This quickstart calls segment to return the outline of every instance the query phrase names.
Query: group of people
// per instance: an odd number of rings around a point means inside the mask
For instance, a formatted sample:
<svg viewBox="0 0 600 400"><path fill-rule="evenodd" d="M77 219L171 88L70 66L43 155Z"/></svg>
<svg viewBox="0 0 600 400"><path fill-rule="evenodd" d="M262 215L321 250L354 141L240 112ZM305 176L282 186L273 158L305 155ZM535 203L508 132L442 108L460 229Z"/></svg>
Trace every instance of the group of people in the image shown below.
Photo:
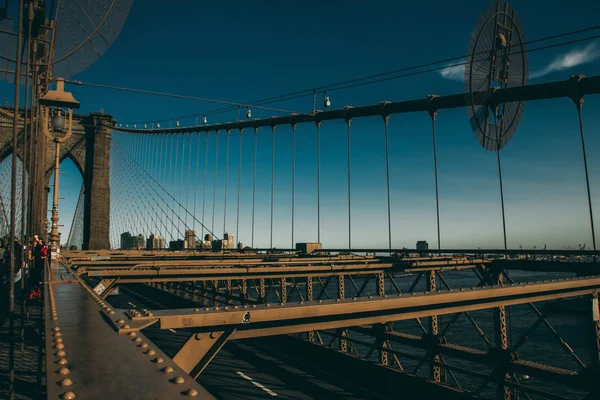
<svg viewBox="0 0 600 400"><path fill-rule="evenodd" d="M8 304L8 299L10 279L9 275L11 255L14 251L15 259L15 275L13 279L17 280L20 274L20 279L24 279L30 289L27 295L28 299L41 298L41 289L43 282L43 273L49 253L49 246L35 234L28 246L23 244L16 238L12 246L8 243L3 243L4 250L2 259L0 262L0 291L2 300L0 300L3 306ZM26 255L26 260L23 259Z"/></svg>

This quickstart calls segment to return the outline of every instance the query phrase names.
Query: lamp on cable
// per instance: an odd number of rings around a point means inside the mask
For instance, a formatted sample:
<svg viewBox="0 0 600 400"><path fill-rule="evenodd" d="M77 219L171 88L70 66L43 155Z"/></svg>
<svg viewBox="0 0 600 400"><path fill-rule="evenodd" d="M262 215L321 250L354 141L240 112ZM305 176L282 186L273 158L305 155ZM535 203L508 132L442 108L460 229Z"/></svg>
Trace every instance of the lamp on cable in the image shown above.
<svg viewBox="0 0 600 400"><path fill-rule="evenodd" d="M176 127L180 127L180 122L178 121L176 121Z"/></svg>
<svg viewBox="0 0 600 400"><path fill-rule="evenodd" d="M207 117L205 116L203 116L203 124L207 124Z"/></svg>
<svg viewBox="0 0 600 400"><path fill-rule="evenodd" d="M249 119L252 117L251 112L251 111L248 107L247 109L246 118Z"/></svg>
<svg viewBox="0 0 600 400"><path fill-rule="evenodd" d="M325 110L332 106L331 105L331 104L329 96L327 96L327 92L325 90L324 95L324 108Z"/></svg>

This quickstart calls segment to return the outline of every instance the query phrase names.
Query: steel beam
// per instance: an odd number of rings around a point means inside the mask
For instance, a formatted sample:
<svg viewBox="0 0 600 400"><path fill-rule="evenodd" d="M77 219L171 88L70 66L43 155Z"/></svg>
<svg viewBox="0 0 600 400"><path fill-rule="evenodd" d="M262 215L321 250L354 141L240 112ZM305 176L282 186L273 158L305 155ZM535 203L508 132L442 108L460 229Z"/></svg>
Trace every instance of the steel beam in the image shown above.
<svg viewBox="0 0 600 400"><path fill-rule="evenodd" d="M434 294L426 293L407 295L343 299L273 305L269 304L238 307L238 306L196 311L192 309L155 311L152 316L159 319L161 329L192 328L207 332L221 331L228 327L237 328L230 339L235 339L303 332L320 329L334 329L358 325L380 323L483 309L590 294L600 289L600 277L567 279L523 284L506 285L499 287L475 288L457 291L440 291ZM246 311L252 315L250 323L240 324ZM141 315L133 320L148 318Z"/></svg>
<svg viewBox="0 0 600 400"><path fill-rule="evenodd" d="M576 94L581 96L600 93L600 76L593 77L574 77L565 81L551 82L512 88L497 89L490 94L486 92L479 92L472 95L463 93L445 96L428 97L420 99L396 102L383 102L379 104L326 111L319 111L309 114L294 114L287 116L275 117L201 126L157 129L136 129L111 126L115 130L128 133L149 135L223 131L253 129L283 125L289 126L301 123L316 123L329 120L348 120L360 117L379 116L416 112L427 112L433 109L437 110L467 107L473 103L482 104L488 103L492 105L501 103L561 98L569 98Z"/></svg>
<svg viewBox="0 0 600 400"><path fill-rule="evenodd" d="M235 329L225 329L227 330L213 332L206 334L198 333L191 336L177 353L172 360L183 370L195 379L200 375L224 345L231 336Z"/></svg>

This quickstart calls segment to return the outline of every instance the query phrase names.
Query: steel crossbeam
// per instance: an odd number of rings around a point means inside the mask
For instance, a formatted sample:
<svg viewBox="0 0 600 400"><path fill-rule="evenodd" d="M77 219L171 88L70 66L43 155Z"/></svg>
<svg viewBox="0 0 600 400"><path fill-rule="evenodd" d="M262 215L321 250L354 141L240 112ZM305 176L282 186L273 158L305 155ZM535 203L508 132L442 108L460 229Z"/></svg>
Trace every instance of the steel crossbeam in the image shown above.
<svg viewBox="0 0 600 400"><path fill-rule="evenodd" d="M364 298L341 299L321 301L213 308L154 311L152 317L144 316L133 317L133 320L155 319L159 321L161 329L192 328L206 332L219 331L231 326L237 329L232 335L231 339L236 339L302 332L317 329L330 329L367 324L380 323L484 309L553 299L580 296L593 293L600 289L600 277L548 281L452 291L442 291L409 295L387 296L371 296ZM246 313L249 323L244 323Z"/></svg>

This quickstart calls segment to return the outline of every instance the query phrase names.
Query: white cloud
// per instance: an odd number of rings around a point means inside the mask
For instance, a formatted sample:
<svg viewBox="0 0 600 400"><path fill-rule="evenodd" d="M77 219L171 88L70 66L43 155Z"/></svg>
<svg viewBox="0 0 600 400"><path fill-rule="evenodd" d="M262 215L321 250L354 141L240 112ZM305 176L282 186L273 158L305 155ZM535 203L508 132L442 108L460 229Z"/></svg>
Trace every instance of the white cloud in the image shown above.
<svg viewBox="0 0 600 400"><path fill-rule="evenodd" d="M462 81L464 80L465 68L465 64L457 65L451 64L445 68L438 71L443 78L451 80Z"/></svg>
<svg viewBox="0 0 600 400"><path fill-rule="evenodd" d="M584 47L572 50L562 55L557 56L550 64L543 68L530 74L530 78L535 79L544 76L553 72L565 70L583 64L592 62L600 58L600 50L597 42L593 42Z"/></svg>

